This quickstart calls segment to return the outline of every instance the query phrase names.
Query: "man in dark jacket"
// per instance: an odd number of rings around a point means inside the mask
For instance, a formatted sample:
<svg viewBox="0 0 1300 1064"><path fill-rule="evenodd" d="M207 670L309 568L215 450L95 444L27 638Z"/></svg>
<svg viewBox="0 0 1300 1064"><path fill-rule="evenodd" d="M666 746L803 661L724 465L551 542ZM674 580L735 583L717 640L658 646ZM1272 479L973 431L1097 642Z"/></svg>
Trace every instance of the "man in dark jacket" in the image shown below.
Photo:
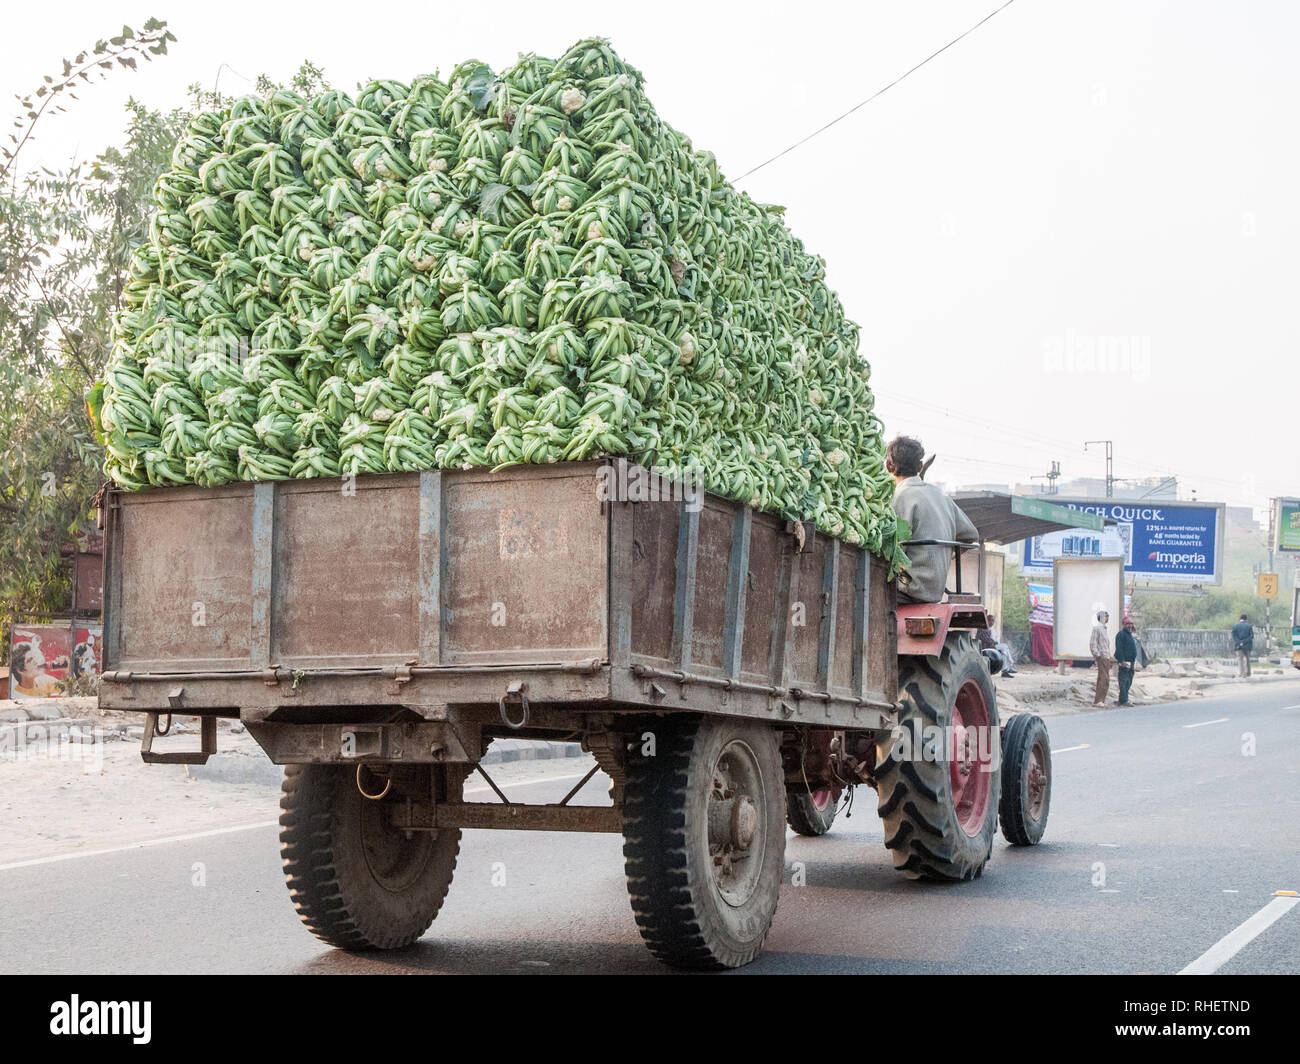
<svg viewBox="0 0 1300 1064"><path fill-rule="evenodd" d="M1253 649L1253 628L1248 619L1247 615L1243 613L1238 621L1231 630L1231 641L1237 658L1240 677L1249 677L1251 673L1251 656Z"/></svg>
<svg viewBox="0 0 1300 1064"><path fill-rule="evenodd" d="M1115 639L1115 658L1118 664L1118 680L1119 692L1117 704L1121 706L1131 705L1129 696L1138 654L1138 645L1134 634L1135 624L1131 618L1125 618L1121 629Z"/></svg>

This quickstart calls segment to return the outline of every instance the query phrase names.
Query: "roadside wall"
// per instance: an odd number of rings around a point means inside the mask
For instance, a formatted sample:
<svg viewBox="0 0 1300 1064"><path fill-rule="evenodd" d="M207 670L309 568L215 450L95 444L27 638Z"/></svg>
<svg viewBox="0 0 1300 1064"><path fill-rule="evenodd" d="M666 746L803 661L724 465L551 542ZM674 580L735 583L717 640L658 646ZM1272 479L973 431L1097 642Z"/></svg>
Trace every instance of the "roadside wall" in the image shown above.
<svg viewBox="0 0 1300 1064"><path fill-rule="evenodd" d="M1139 637L1152 657L1232 657L1228 631L1206 630L1152 629L1139 630Z"/></svg>

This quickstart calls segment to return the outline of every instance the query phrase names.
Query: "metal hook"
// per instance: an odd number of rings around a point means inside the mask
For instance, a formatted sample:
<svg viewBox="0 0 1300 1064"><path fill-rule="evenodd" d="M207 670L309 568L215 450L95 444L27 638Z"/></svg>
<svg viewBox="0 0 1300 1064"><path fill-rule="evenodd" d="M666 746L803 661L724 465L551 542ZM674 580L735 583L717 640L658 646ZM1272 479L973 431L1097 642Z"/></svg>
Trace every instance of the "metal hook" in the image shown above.
<svg viewBox="0 0 1300 1064"><path fill-rule="evenodd" d="M391 776L387 779L383 790L377 794L368 793L363 786L361 780L361 775L364 765L358 763L356 775L356 783L359 793L368 800L377 801L385 797L391 788Z"/></svg>

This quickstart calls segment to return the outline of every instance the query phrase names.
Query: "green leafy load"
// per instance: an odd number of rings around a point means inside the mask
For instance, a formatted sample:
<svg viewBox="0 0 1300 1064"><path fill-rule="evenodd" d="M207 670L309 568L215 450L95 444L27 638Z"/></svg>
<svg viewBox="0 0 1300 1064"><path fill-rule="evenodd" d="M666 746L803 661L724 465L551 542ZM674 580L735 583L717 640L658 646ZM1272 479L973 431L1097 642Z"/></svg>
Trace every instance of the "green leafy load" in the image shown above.
<svg viewBox="0 0 1300 1064"><path fill-rule="evenodd" d="M408 84L376 80L354 97L332 90L308 100L286 90L196 116L176 147L172 169L159 178L150 240L135 254L100 409L111 477L124 488L562 461L624 454L677 477L695 472L716 493L801 519L897 561L897 533L867 364L857 354L857 330L824 282L825 268L782 224L782 208L756 203L723 180L712 157L659 119L643 93L643 77L601 41L589 39L554 61L529 55L498 77L476 60Z"/></svg>

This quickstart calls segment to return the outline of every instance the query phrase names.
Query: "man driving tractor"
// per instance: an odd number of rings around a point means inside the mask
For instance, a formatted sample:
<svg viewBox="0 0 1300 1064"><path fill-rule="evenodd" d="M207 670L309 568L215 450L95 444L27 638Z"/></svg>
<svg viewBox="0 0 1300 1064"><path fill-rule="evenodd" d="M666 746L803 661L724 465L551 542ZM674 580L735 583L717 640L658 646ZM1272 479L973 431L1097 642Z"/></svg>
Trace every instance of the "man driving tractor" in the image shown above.
<svg viewBox="0 0 1300 1064"><path fill-rule="evenodd" d="M889 443L886 450L886 468L894 477L896 484L894 509L898 517L909 522L911 540L928 540L976 542L979 534L970 519L943 491L923 480L924 448L920 440L900 435ZM907 547L906 552L911 563L899 576L899 602L924 603L937 602L942 599L953 553L953 547L932 545Z"/></svg>

